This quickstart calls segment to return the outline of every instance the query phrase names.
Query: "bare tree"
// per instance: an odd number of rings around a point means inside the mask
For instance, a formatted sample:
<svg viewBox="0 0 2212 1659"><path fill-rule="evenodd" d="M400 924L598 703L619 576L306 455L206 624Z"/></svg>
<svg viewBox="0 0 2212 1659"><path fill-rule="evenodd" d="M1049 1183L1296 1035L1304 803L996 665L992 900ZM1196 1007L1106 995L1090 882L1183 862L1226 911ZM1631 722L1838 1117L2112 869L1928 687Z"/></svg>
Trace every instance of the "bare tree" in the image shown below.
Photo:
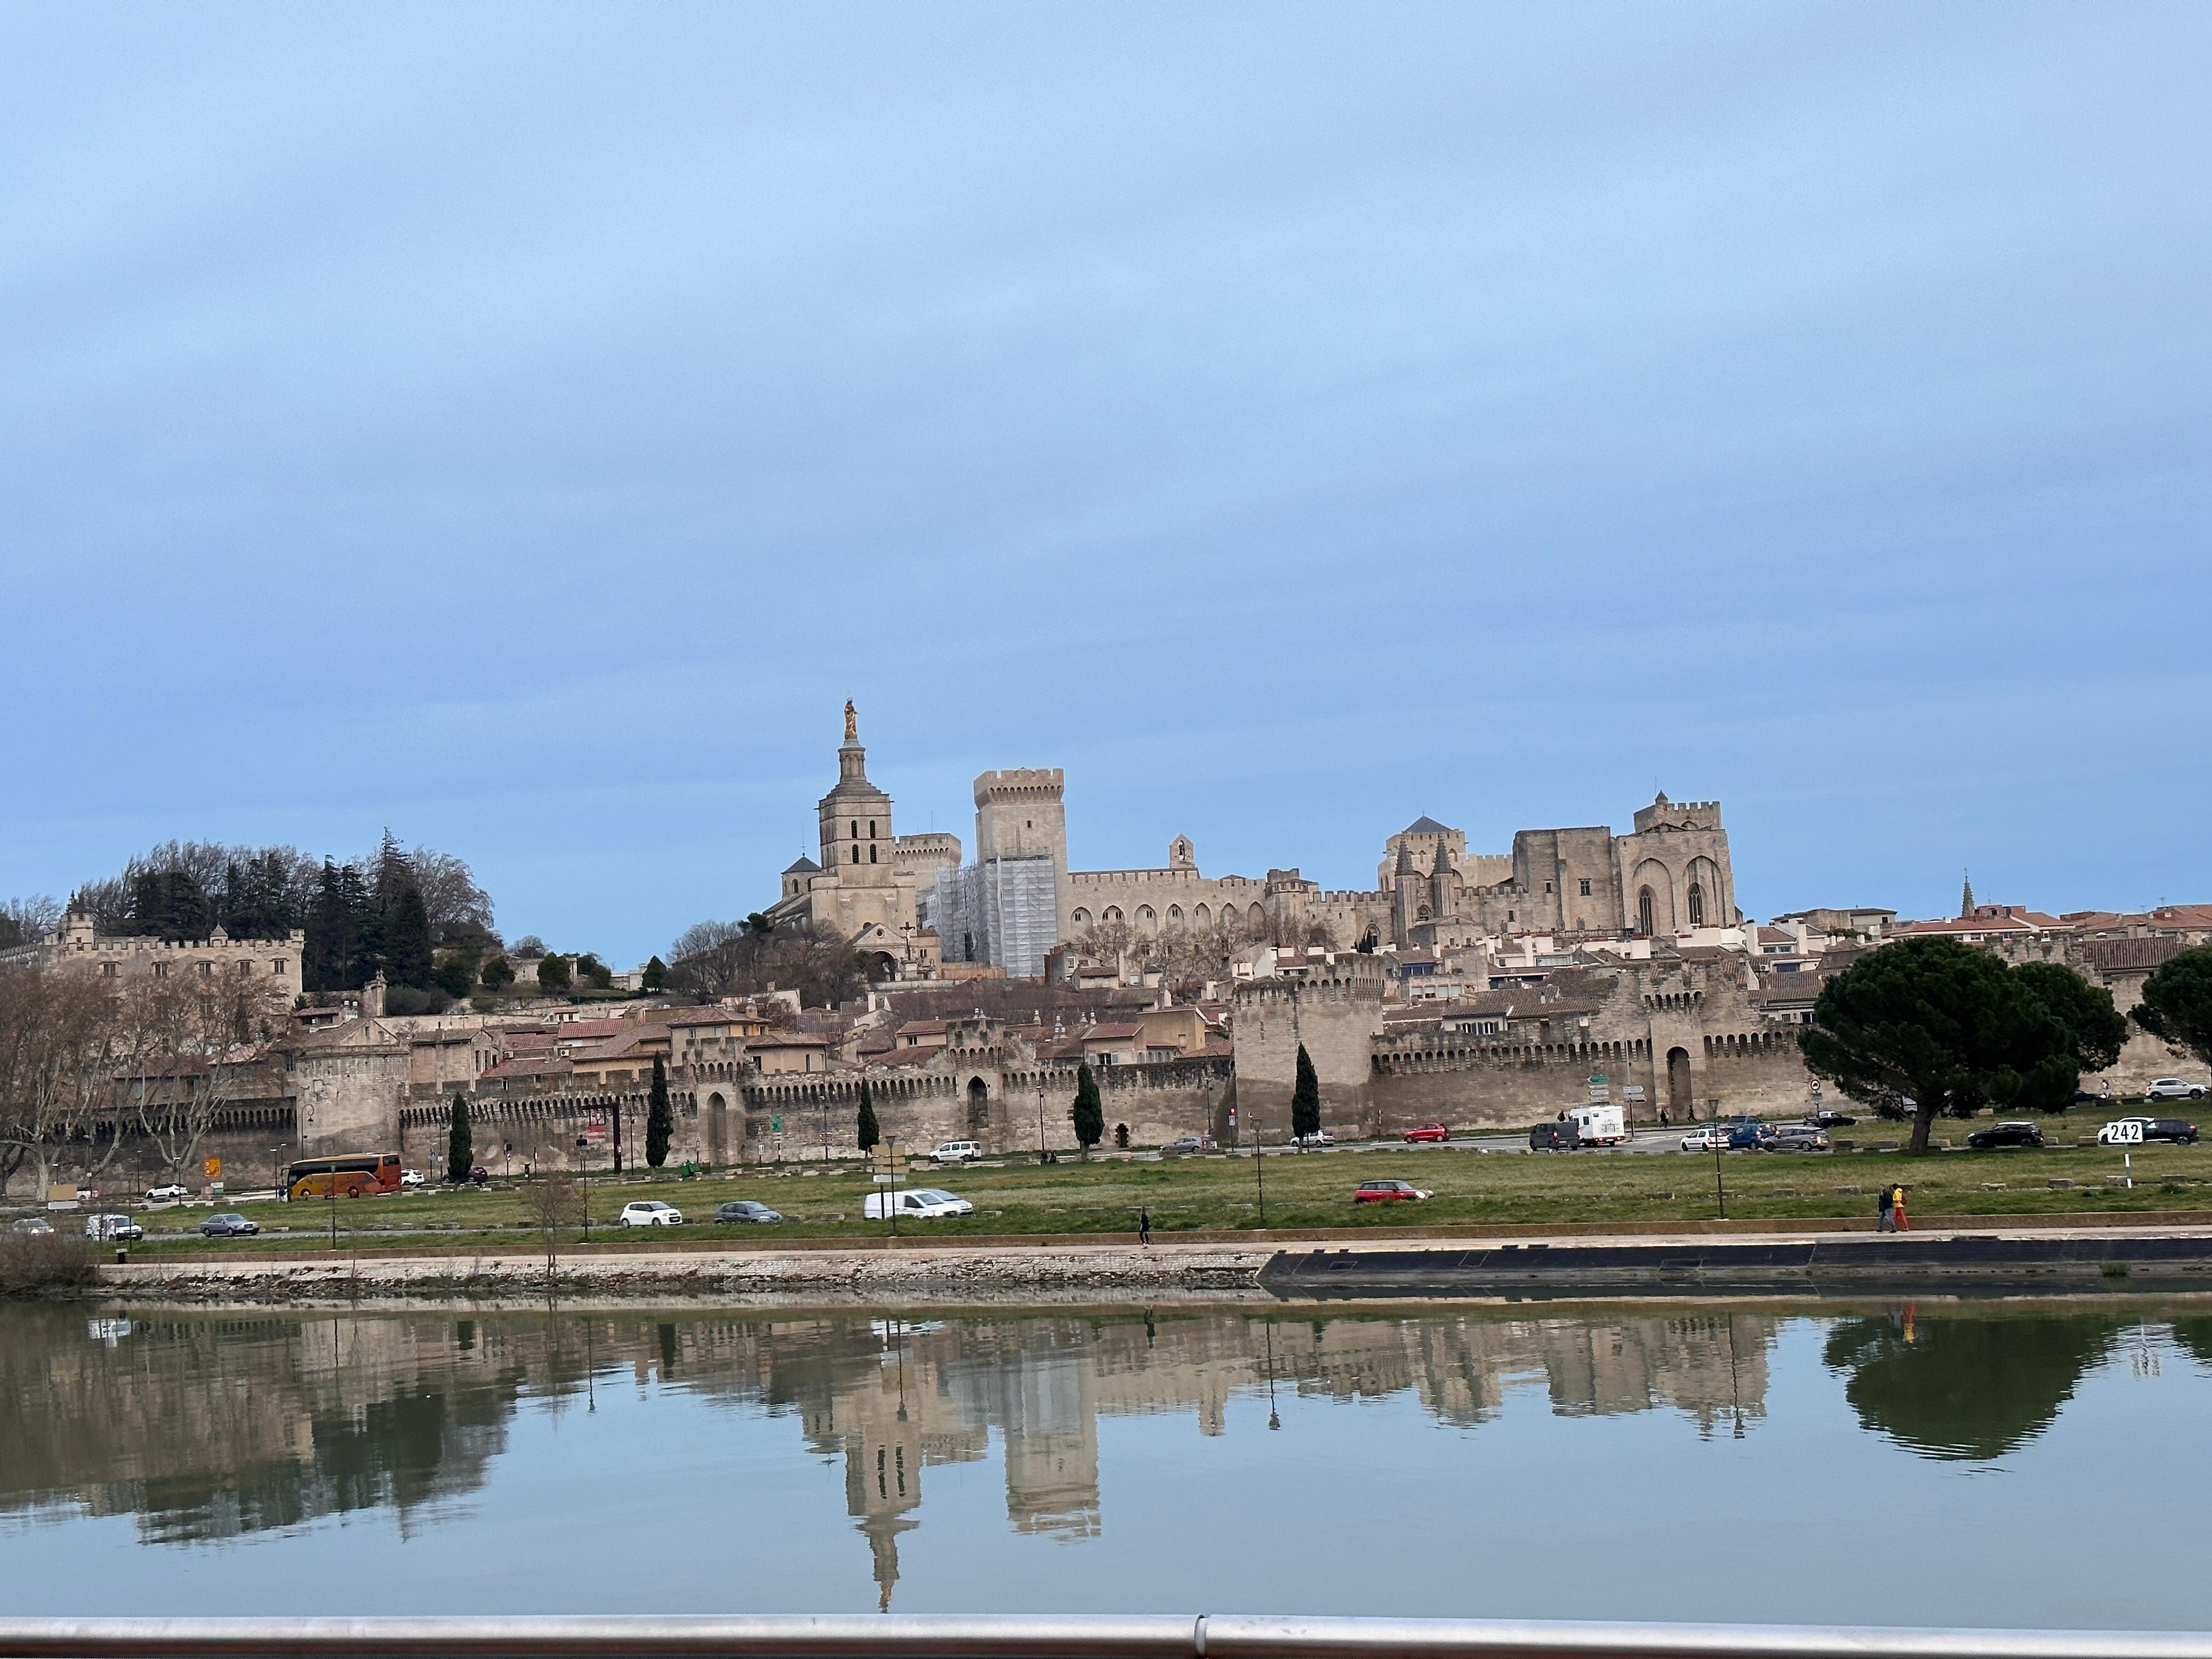
<svg viewBox="0 0 2212 1659"><path fill-rule="evenodd" d="M686 930L670 947L670 981L677 988L708 1000L761 993L773 986L798 990L806 1006L827 1006L857 995L863 981L860 956L832 927L790 923L768 931L750 923L707 921Z"/></svg>
<svg viewBox="0 0 2212 1659"><path fill-rule="evenodd" d="M582 1224L586 1200L580 1182L559 1160L559 1152L549 1147L541 1152L536 1173L521 1194L525 1212L538 1232L546 1262L549 1285L556 1279L562 1229Z"/></svg>
<svg viewBox="0 0 2212 1659"><path fill-rule="evenodd" d="M34 1170L38 1191L44 1193L64 1147L86 1136L94 1115L108 1103L108 1058L113 1002L102 981L82 974L0 966L0 1193L27 1163Z"/></svg>
<svg viewBox="0 0 2212 1659"><path fill-rule="evenodd" d="M62 905L49 895L33 895L0 902L0 949L37 943L55 931L62 917Z"/></svg>
<svg viewBox="0 0 2212 1659"><path fill-rule="evenodd" d="M272 979L219 974L135 979L114 1000L109 1047L118 1118L106 1164L121 1143L125 1111L131 1127L155 1146L167 1169L175 1171L192 1158L239 1078L261 1058L259 1048L283 1027L288 1000Z"/></svg>

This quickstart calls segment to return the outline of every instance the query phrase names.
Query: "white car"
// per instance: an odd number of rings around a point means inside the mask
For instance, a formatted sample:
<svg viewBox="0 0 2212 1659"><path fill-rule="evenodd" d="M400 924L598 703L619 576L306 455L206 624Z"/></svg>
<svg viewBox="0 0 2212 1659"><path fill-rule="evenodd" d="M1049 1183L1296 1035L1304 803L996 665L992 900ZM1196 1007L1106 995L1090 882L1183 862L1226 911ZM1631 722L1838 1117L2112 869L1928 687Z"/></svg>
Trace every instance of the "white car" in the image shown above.
<svg viewBox="0 0 2212 1659"><path fill-rule="evenodd" d="M1310 1135L1297 1138L1296 1144L1303 1147L1316 1148L1333 1147L1336 1143L1335 1139L1331 1132L1322 1128Z"/></svg>
<svg viewBox="0 0 2212 1659"><path fill-rule="evenodd" d="M918 1188L893 1192L878 1191L866 1195L862 1212L867 1219L884 1219L895 1213L902 1218L927 1219L972 1214L975 1208L971 1202L941 1189Z"/></svg>
<svg viewBox="0 0 2212 1659"><path fill-rule="evenodd" d="M129 1242L143 1240L144 1237L143 1228L128 1215L117 1213L95 1213L86 1218L84 1236L89 1239Z"/></svg>
<svg viewBox="0 0 2212 1659"><path fill-rule="evenodd" d="M148 1202L159 1202L183 1200L190 1195L187 1188L181 1184L172 1183L149 1189L144 1195Z"/></svg>
<svg viewBox="0 0 2212 1659"><path fill-rule="evenodd" d="M2204 1085L2191 1083L2179 1078L2166 1077L2154 1079L2145 1088L2144 1096L2146 1102L2203 1099L2207 1091Z"/></svg>
<svg viewBox="0 0 2212 1659"><path fill-rule="evenodd" d="M1682 1137L1680 1143L1681 1151L1696 1152L1729 1149L1729 1132L1724 1126L1711 1125L1696 1130Z"/></svg>
<svg viewBox="0 0 2212 1659"><path fill-rule="evenodd" d="M426 1177L421 1171L410 1169L403 1170L400 1178L400 1184L403 1189L422 1188L429 1185Z"/></svg>
<svg viewBox="0 0 2212 1659"><path fill-rule="evenodd" d="M659 1200L640 1200L625 1204L618 1217L619 1224L626 1227L661 1225L669 1226L684 1224L684 1218L681 1212L667 1203Z"/></svg>
<svg viewBox="0 0 2212 1659"><path fill-rule="evenodd" d="M930 1154L931 1162L940 1165L951 1163L974 1163L983 1156L980 1144L971 1139L942 1142Z"/></svg>

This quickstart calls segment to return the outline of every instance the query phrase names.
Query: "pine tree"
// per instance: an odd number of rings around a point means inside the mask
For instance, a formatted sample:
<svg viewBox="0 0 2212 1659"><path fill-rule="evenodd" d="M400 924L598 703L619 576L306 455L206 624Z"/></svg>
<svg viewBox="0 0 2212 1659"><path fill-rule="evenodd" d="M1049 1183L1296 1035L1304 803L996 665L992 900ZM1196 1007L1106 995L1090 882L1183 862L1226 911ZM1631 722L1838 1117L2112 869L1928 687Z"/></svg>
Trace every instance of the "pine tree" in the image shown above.
<svg viewBox="0 0 2212 1659"><path fill-rule="evenodd" d="M664 988L666 976L665 964L655 955L650 957L642 972L641 978L641 988L647 992L659 992Z"/></svg>
<svg viewBox="0 0 2212 1659"><path fill-rule="evenodd" d="M872 1151L880 1141L880 1129L872 1103L872 1091L869 1083L864 1079L860 1083L856 1138L860 1150L865 1153Z"/></svg>
<svg viewBox="0 0 2212 1659"><path fill-rule="evenodd" d="M433 960L428 916L418 888L410 883L400 887L392 908L386 913L384 951L386 974L390 983L421 989L428 988L432 982Z"/></svg>
<svg viewBox="0 0 2212 1659"><path fill-rule="evenodd" d="M344 989L356 946L354 913L349 904L340 870L326 858L318 877L316 897L306 921L305 957L302 971L304 989L321 993Z"/></svg>
<svg viewBox="0 0 2212 1659"><path fill-rule="evenodd" d="M1321 1127L1321 1106L1316 1072L1304 1044L1300 1043L1297 1051L1294 1088L1291 1103L1291 1127L1293 1137L1301 1139L1317 1133Z"/></svg>
<svg viewBox="0 0 2212 1659"><path fill-rule="evenodd" d="M1074 1133L1085 1155L1103 1139L1104 1129L1102 1102L1094 1074L1086 1061L1079 1064L1076 1092L1072 1115Z"/></svg>
<svg viewBox="0 0 2212 1659"><path fill-rule="evenodd" d="M466 1182L470 1178L474 1166L471 1131L465 1101L461 1093L456 1091L452 1099L449 1135L447 1180L454 1183Z"/></svg>
<svg viewBox="0 0 2212 1659"><path fill-rule="evenodd" d="M383 965L384 929L382 909L373 890L358 870L349 865L338 867L338 882L350 926L350 948L346 958L341 989L363 988Z"/></svg>
<svg viewBox="0 0 2212 1659"><path fill-rule="evenodd" d="M653 1057L653 1075L648 1097L646 1132L646 1156L648 1164L658 1169L665 1164L672 1134L672 1110L663 1058L657 1054Z"/></svg>

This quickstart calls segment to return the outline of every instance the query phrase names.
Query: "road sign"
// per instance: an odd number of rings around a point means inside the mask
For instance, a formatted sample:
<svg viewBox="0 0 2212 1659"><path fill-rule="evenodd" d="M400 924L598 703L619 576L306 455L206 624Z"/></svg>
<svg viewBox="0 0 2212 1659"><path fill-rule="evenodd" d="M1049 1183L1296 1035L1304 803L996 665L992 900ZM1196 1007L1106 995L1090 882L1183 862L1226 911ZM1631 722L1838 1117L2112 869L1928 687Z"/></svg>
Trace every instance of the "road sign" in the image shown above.
<svg viewBox="0 0 2212 1659"><path fill-rule="evenodd" d="M784 1128L784 1118L780 1115L773 1115L771 1118L770 1126L772 1133L778 1134L783 1133Z"/></svg>
<svg viewBox="0 0 2212 1659"><path fill-rule="evenodd" d="M203 1166L205 1177L211 1181L220 1179L222 1173L222 1162L219 1157L209 1157L204 1159Z"/></svg>
<svg viewBox="0 0 2212 1659"><path fill-rule="evenodd" d="M594 1120L586 1122L581 1129L585 1139L596 1142L605 1140L607 1134L606 1125L602 1121Z"/></svg>
<svg viewBox="0 0 2212 1659"><path fill-rule="evenodd" d="M2141 1121L2124 1120L2108 1125L2105 1133L2110 1144L2127 1146L2143 1144L2144 1139L2144 1125Z"/></svg>

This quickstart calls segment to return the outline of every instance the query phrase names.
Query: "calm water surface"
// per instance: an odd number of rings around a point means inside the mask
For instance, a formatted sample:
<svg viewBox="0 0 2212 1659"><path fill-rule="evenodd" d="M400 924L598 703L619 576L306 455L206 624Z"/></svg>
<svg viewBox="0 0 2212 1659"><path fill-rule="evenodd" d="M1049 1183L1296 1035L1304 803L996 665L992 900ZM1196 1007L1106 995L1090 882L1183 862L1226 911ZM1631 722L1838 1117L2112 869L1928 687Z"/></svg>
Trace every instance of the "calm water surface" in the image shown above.
<svg viewBox="0 0 2212 1659"><path fill-rule="evenodd" d="M1018 1311L907 1320L781 1312L326 1316L161 1314L108 1321L50 1310L0 1310L0 1553L19 1613L1194 1610L2212 1628L2212 1579L2196 1561L2212 1491L2212 1304L2112 1303L1768 1312L1720 1304L1631 1310Z"/></svg>

